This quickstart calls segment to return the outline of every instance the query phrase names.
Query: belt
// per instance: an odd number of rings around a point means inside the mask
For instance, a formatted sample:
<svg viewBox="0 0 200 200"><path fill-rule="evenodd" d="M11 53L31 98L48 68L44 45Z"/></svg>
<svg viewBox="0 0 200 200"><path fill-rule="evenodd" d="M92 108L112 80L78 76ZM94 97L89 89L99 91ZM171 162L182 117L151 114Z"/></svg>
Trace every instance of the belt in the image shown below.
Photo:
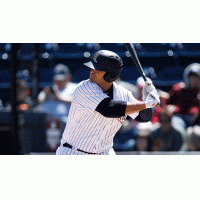
<svg viewBox="0 0 200 200"><path fill-rule="evenodd" d="M72 146L70 144L66 143L63 144L64 147L68 147L68 148L72 149ZM95 154L97 153L93 153L82 151L84 150L77 149L77 151L78 151L89 154Z"/></svg>

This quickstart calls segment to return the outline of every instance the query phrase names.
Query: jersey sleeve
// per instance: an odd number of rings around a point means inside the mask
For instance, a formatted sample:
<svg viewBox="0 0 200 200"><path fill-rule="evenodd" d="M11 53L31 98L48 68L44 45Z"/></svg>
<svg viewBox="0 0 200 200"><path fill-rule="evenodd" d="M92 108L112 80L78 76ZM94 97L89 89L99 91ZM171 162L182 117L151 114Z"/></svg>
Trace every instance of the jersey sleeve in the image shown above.
<svg viewBox="0 0 200 200"><path fill-rule="evenodd" d="M132 94L129 90L128 95L128 102L135 102L135 103L139 102ZM139 114L139 112L137 112L127 115L129 116L133 119L135 119Z"/></svg>
<svg viewBox="0 0 200 200"><path fill-rule="evenodd" d="M105 94L98 85L89 81L85 81L76 88L73 98L73 102L75 105L75 106L84 108L92 112L94 112L96 108L103 99L108 98L108 95Z"/></svg>

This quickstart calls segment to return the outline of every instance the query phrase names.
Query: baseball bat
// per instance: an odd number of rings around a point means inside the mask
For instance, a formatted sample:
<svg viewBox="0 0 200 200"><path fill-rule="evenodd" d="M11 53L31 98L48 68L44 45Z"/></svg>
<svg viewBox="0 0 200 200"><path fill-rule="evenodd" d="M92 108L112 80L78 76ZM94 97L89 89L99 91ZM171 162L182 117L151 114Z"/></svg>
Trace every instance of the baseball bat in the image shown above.
<svg viewBox="0 0 200 200"><path fill-rule="evenodd" d="M124 43L127 49L131 55L132 58L139 71L145 82L147 81L147 80L146 76L144 72L141 64L138 57L133 44L131 43Z"/></svg>
<svg viewBox="0 0 200 200"><path fill-rule="evenodd" d="M147 79L146 76L144 72L141 64L138 57L134 47L132 43L124 43L127 49L130 53L133 60L138 69L144 80L146 83ZM159 105L158 103L155 107L159 106Z"/></svg>

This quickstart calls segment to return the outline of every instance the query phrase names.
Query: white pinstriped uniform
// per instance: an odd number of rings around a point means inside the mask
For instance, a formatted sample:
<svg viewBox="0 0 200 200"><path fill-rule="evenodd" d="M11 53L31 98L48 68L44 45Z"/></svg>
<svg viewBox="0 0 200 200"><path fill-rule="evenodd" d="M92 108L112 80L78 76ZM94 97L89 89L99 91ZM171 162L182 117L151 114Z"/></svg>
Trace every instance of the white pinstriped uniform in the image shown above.
<svg viewBox="0 0 200 200"><path fill-rule="evenodd" d="M76 150L77 149L92 153L96 153L99 155L106 155L115 154L112 148L113 144L113 139L118 130L122 127L122 123L127 117L117 118L109 118L105 117L95 110L98 105L104 98L108 98L109 96L103 92L101 88L97 84L92 82L88 79L79 83L74 93L73 99L70 110L66 127L62 136L61 143L60 147L57 149L56 154L59 155L65 155L74 154L79 155L86 154ZM131 102L139 102L133 96L131 92L113 82L113 100ZM74 147L72 149L61 146L66 142ZM128 116L134 119L138 116L139 112L136 112Z"/></svg>

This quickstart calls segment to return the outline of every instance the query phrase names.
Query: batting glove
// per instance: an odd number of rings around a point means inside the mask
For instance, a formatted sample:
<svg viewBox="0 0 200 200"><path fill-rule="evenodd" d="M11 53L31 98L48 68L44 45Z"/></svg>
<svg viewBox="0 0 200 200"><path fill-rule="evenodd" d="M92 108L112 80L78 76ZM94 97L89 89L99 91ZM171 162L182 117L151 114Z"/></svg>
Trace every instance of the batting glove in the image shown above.
<svg viewBox="0 0 200 200"><path fill-rule="evenodd" d="M143 99L144 101L147 97L149 93L150 94L152 92L156 93L158 95L159 97L159 95L155 87L152 83L151 81L146 81L144 86L143 89Z"/></svg>
<svg viewBox="0 0 200 200"><path fill-rule="evenodd" d="M156 106L158 104L160 104L160 99L158 94L156 93L158 92L151 92L144 101L144 102L146 106L146 108L152 108Z"/></svg>
<svg viewBox="0 0 200 200"><path fill-rule="evenodd" d="M149 85L152 83L148 80L145 82L145 84L142 91L143 96L143 100L145 100L147 97L149 93L148 93L146 89L148 86Z"/></svg>

